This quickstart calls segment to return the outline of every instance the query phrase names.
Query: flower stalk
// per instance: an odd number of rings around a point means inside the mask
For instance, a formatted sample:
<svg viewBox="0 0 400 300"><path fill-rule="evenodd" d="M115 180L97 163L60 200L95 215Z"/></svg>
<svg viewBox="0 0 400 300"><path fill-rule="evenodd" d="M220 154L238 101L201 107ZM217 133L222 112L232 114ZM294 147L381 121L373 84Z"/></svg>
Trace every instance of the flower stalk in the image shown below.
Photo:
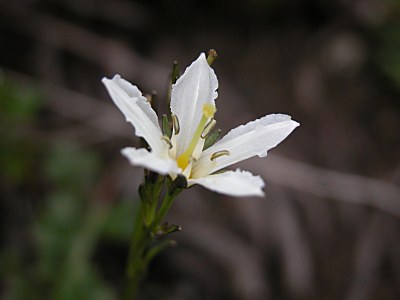
<svg viewBox="0 0 400 300"><path fill-rule="evenodd" d="M163 250L170 246L175 245L175 241L169 238L170 233L181 230L179 226L175 225L162 224L163 220L172 206L177 196L186 186L186 180L179 176L173 182L170 178L166 178L155 173L146 171L145 180L143 184L139 187L140 203L134 225L127 265L124 299L127 300L137 299L139 286L144 277L147 272L148 266L154 257Z"/></svg>

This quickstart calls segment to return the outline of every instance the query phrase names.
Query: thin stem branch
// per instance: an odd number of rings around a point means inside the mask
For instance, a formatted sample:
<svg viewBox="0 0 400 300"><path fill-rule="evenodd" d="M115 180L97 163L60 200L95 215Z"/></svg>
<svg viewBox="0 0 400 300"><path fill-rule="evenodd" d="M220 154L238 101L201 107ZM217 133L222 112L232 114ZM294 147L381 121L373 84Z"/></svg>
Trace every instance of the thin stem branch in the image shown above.
<svg viewBox="0 0 400 300"><path fill-rule="evenodd" d="M159 226L160 224L171 207L173 203L176 196L172 195L169 194L171 193L166 193L165 198L164 198L158 211L153 222L152 226L151 226L153 230L157 228L158 224Z"/></svg>

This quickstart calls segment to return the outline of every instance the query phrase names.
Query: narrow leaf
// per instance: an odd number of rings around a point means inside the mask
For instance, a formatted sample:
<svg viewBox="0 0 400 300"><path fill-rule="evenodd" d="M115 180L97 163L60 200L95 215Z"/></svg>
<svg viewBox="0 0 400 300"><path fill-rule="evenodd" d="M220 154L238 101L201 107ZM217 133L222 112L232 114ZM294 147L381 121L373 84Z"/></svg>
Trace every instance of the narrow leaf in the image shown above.
<svg viewBox="0 0 400 300"><path fill-rule="evenodd" d="M219 129L212 131L206 138L205 143L203 149L203 151L215 144L215 143L219 138L221 134L221 130Z"/></svg>
<svg viewBox="0 0 400 300"><path fill-rule="evenodd" d="M162 119L162 124L163 134L169 138L171 138L172 134L172 131L170 123L166 114L163 114Z"/></svg>

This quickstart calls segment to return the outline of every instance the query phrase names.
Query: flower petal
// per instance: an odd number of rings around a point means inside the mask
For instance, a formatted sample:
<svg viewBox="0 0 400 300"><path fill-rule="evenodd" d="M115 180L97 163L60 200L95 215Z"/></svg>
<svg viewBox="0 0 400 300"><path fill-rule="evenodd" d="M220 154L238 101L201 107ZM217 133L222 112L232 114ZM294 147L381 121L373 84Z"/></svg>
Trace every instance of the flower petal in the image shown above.
<svg viewBox="0 0 400 300"><path fill-rule="evenodd" d="M172 87L171 102L171 110L178 118L180 125L180 132L177 137L177 155L180 155L188 146L202 116L202 112L203 104L207 103L211 103L215 105L214 99L217 98L217 93L218 83L217 78L213 70L208 64L204 53L202 53L186 70L185 72Z"/></svg>
<svg viewBox="0 0 400 300"><path fill-rule="evenodd" d="M111 79L103 78L102 81L106 87L113 101L125 116L127 121L133 125L137 136L143 137L155 153L166 153L167 146L165 142L161 139L162 133L158 123L157 115L156 114L146 99L137 87L120 77L120 75L116 75Z"/></svg>
<svg viewBox="0 0 400 300"><path fill-rule="evenodd" d="M263 196L264 194L262 190L264 186L264 182L260 176L255 176L247 171L242 171L238 169L235 171L228 171L223 173L206 176L201 178L193 179L188 180L189 185L196 184L201 185L206 188L216 192L232 196Z"/></svg>
<svg viewBox="0 0 400 300"><path fill-rule="evenodd" d="M291 119L291 117L283 114L272 114L240 126L232 130L218 142L203 152L201 156L196 163L192 171L193 177L202 177L217 171L228 166L256 155L260 157L266 156L268 150L276 146L288 136L299 124ZM211 157L214 153L228 149L230 155L223 155L211 161Z"/></svg>
<svg viewBox="0 0 400 300"><path fill-rule="evenodd" d="M167 158L166 159L159 156L153 152L149 152L149 151L143 148L138 149L131 147L126 147L121 150L121 152L124 156L128 158L128 159L132 165L141 166L145 168L163 175L170 174L177 174L181 172L177 165L175 160Z"/></svg>

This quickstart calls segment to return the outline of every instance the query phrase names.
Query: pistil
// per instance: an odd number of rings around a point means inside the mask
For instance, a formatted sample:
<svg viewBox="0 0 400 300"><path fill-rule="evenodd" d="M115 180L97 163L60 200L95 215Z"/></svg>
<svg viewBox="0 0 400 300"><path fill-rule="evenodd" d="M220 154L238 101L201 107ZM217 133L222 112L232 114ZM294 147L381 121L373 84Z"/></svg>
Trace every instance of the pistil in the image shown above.
<svg viewBox="0 0 400 300"><path fill-rule="evenodd" d="M216 111L216 109L214 105L210 103L205 103L202 110L203 114L194 134L188 147L177 159L177 163L179 167L183 170L186 168L189 163L190 158L191 158L196 147L206 126L208 123L209 119L213 117Z"/></svg>

